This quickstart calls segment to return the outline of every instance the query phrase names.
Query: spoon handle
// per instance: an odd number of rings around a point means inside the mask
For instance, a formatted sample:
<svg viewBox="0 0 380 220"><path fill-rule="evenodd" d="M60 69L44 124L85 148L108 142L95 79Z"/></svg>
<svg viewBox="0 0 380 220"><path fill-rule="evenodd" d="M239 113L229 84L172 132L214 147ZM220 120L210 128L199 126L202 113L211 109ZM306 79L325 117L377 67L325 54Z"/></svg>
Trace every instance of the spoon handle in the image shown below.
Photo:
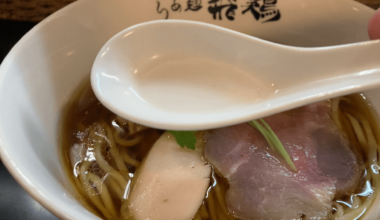
<svg viewBox="0 0 380 220"><path fill-rule="evenodd" d="M336 83L344 79L347 85L351 84L347 79L358 80L353 84L357 85L378 84L380 83L380 41L369 41L360 43L339 46L316 48L289 48L293 53L294 56L287 56L284 54L279 54L276 56L282 56L282 66L278 66L277 68L282 68L281 73L286 75L288 77L282 77L280 83L284 86L294 85L322 81L326 83L330 81ZM364 81L369 78L376 78L376 81Z"/></svg>

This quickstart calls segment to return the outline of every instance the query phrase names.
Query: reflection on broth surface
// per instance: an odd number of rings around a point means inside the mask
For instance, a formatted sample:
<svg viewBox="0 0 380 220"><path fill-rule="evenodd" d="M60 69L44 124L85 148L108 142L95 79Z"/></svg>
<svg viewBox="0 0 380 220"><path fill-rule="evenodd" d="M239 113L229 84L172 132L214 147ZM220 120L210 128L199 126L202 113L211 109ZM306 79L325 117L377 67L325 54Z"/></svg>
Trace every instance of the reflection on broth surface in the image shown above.
<svg viewBox="0 0 380 220"><path fill-rule="evenodd" d="M199 131L196 135L198 141L195 151L177 146L172 136L164 131L145 127L118 117L100 104L93 93L88 78L68 103L66 111L62 121L60 134L63 159L68 175L77 192L77 198L86 208L103 219L189 219L186 214L197 220L216 219L277 219L278 214L286 219L353 219L362 215L368 208L377 194L380 183L378 175L378 144L380 140L378 121L368 102L363 95L357 94L311 105L265 118L291 156L298 172L291 171L279 154L271 150L264 138L252 127L247 124L238 125L209 131ZM176 170L175 173L168 174L168 170ZM184 211L182 207L187 207L190 211ZM193 157L195 161L185 161ZM281 185L280 191L275 185ZM171 214L161 210L170 210Z"/></svg>

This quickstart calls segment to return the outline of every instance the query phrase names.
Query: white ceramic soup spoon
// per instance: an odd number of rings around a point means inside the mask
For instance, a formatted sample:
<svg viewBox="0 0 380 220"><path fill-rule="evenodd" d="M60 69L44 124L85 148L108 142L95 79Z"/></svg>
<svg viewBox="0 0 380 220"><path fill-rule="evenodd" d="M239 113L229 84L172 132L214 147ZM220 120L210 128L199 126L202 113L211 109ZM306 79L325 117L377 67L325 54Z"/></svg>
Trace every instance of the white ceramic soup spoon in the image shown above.
<svg viewBox="0 0 380 220"><path fill-rule="evenodd" d="M215 128L245 122L318 101L372 88L380 85L380 41L372 41L346 45L318 48L303 48L280 45L217 26L199 22L178 20L148 22L133 26L117 34L105 44L97 56L91 72L91 81L94 92L102 104L118 115L137 123L156 128L175 130L195 130Z"/></svg>

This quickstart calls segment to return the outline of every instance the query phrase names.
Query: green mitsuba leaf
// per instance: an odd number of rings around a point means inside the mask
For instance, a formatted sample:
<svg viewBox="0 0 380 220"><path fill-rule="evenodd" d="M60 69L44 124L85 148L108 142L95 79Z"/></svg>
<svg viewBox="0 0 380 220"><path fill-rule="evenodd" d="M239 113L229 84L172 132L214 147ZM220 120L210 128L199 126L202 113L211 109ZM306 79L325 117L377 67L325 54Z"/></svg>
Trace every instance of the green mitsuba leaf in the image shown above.
<svg viewBox="0 0 380 220"><path fill-rule="evenodd" d="M189 149L195 150L195 146L197 141L196 138L195 133L198 131L167 131L172 134L173 134L179 146L183 147L187 147Z"/></svg>

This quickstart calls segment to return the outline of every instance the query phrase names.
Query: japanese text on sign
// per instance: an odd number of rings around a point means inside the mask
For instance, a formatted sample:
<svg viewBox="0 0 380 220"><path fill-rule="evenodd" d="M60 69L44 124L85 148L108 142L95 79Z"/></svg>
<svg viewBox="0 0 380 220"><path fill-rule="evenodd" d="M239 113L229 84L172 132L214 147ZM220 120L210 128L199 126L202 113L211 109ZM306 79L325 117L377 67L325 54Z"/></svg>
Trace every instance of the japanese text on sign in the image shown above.
<svg viewBox="0 0 380 220"><path fill-rule="evenodd" d="M163 14L165 19L169 19L170 13L188 13L195 12L199 11L203 9L207 11L214 20L221 20L226 19L232 21L235 19L236 13L241 13L242 15L251 14L255 20L265 22L278 21L281 17L280 11L276 6L278 0L248 0L245 4L240 6L240 10L236 0L209 0L203 4L202 0L172 0L169 7L163 7L160 1L156 1L157 5L156 10L158 14Z"/></svg>

